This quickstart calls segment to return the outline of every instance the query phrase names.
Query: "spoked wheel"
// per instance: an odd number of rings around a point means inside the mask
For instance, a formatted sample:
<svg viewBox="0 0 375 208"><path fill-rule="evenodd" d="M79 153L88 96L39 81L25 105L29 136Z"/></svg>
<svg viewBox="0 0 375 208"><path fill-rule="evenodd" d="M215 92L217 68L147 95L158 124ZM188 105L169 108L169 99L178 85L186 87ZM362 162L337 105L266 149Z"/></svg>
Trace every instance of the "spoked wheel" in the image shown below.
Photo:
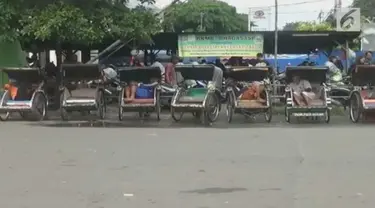
<svg viewBox="0 0 375 208"><path fill-rule="evenodd" d="M45 96L41 93L39 92L40 93L36 93L35 98L34 96L33 105L32 103L34 109L33 109L35 116L35 120L40 121L41 121L45 118L47 110L47 100Z"/></svg>
<svg viewBox="0 0 375 208"><path fill-rule="evenodd" d="M106 111L106 105L103 91L99 90L101 91L98 91L97 99L98 105L97 113L100 119L105 119Z"/></svg>
<svg viewBox="0 0 375 208"><path fill-rule="evenodd" d="M227 100L226 109L227 119L228 123L231 123L232 122L232 118L234 113L234 109L235 105L233 95L228 93L227 96Z"/></svg>
<svg viewBox="0 0 375 208"><path fill-rule="evenodd" d="M160 120L161 108L160 93L159 89L156 93L156 110L157 120L160 121L161 119Z"/></svg>
<svg viewBox="0 0 375 208"><path fill-rule="evenodd" d="M65 121L69 120L69 112L63 107L64 97L64 93L63 91L60 97L60 113L61 119Z"/></svg>
<svg viewBox="0 0 375 208"><path fill-rule="evenodd" d="M171 107L171 115L173 119L175 122L179 122L182 118L184 114L184 112L176 112L174 107Z"/></svg>
<svg viewBox="0 0 375 208"><path fill-rule="evenodd" d="M325 114L325 123L329 123L330 121L331 110L327 108Z"/></svg>
<svg viewBox="0 0 375 208"><path fill-rule="evenodd" d="M10 112L5 112L7 113L1 113L0 116L0 121L7 121L8 120L10 116Z"/></svg>
<svg viewBox="0 0 375 208"><path fill-rule="evenodd" d="M361 100L359 93L355 93L351 96L350 100L350 104L349 111L350 118L353 123L356 123L361 119L363 108Z"/></svg>
<svg viewBox="0 0 375 208"><path fill-rule="evenodd" d="M217 120L217 119L219 115L220 103L219 99L215 93L210 93L207 98L206 103L206 105L204 111L204 123L205 125L209 125Z"/></svg>
<svg viewBox="0 0 375 208"><path fill-rule="evenodd" d="M118 100L118 117L119 121L122 121L123 119L123 110L124 112L122 105L122 103L124 95L124 89L119 93Z"/></svg>
<svg viewBox="0 0 375 208"><path fill-rule="evenodd" d="M272 107L270 107L272 106L268 107L264 113L265 118L266 122L270 123L272 119Z"/></svg>
<svg viewBox="0 0 375 208"><path fill-rule="evenodd" d="M286 106L284 111L285 113L285 121L289 123L290 123L291 117L290 113L287 108Z"/></svg>

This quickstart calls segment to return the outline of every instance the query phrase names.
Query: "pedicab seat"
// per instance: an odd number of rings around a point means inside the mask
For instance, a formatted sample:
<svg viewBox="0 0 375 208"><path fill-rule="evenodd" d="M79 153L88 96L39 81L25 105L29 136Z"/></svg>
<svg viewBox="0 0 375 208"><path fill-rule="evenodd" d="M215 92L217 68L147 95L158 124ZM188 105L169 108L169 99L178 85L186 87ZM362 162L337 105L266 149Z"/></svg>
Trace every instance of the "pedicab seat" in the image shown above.
<svg viewBox="0 0 375 208"><path fill-rule="evenodd" d="M179 102L180 103L202 103L204 100L208 90L207 88L191 88L187 90L186 94L180 97Z"/></svg>
<svg viewBox="0 0 375 208"><path fill-rule="evenodd" d="M266 103L262 103L256 100L240 100L238 101L237 102L237 107L240 108L266 108L268 107Z"/></svg>

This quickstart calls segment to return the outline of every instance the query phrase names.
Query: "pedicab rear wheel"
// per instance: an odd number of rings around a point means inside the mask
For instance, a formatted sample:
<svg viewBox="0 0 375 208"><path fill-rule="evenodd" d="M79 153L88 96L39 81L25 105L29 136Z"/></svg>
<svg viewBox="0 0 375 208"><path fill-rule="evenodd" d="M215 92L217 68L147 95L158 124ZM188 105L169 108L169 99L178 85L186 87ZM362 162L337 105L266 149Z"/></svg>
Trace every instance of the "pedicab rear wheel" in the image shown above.
<svg viewBox="0 0 375 208"><path fill-rule="evenodd" d="M353 123L357 123L361 118L363 112L363 107L359 93L355 92L355 94L354 92L350 98L349 114L350 118Z"/></svg>
<svg viewBox="0 0 375 208"><path fill-rule="evenodd" d="M235 106L234 102L235 102L232 94L230 93L228 93L227 96L227 104L226 109L227 119L228 123L231 123L232 121L234 110L234 106Z"/></svg>
<svg viewBox="0 0 375 208"><path fill-rule="evenodd" d="M33 110L33 114L36 116L34 117L36 121L42 121L46 117L47 109L47 99L41 92L37 92L34 97L34 99L32 104Z"/></svg>
<svg viewBox="0 0 375 208"><path fill-rule="evenodd" d="M329 124L328 123L330 122L331 110L327 108L325 114L325 123Z"/></svg>
<svg viewBox="0 0 375 208"><path fill-rule="evenodd" d="M69 120L69 114L67 110L63 107L64 99L64 92L62 92L60 96L60 115L62 120L65 121Z"/></svg>
<svg viewBox="0 0 375 208"><path fill-rule="evenodd" d="M184 112L176 112L174 107L171 107L171 115L172 119L176 122L179 122L182 118L184 114ZM176 115L177 114L179 115Z"/></svg>
<svg viewBox="0 0 375 208"><path fill-rule="evenodd" d="M106 112L106 105L104 96L104 92L101 90L99 90L97 96L98 107L97 112L99 118L103 120L104 118L105 120Z"/></svg>
<svg viewBox="0 0 375 208"><path fill-rule="evenodd" d="M217 93L214 93L210 92L207 97L206 99L203 116L203 123L208 126L210 125L217 120L218 117L220 112L220 102L216 94Z"/></svg>
<svg viewBox="0 0 375 208"><path fill-rule="evenodd" d="M7 121L8 120L10 116L10 112L5 112L7 113L3 114L1 112L0 117L0 121Z"/></svg>
<svg viewBox="0 0 375 208"><path fill-rule="evenodd" d="M160 93L159 89L158 91L157 89L156 96L156 104L155 108L157 116L157 120L160 121L161 119L160 120L161 108Z"/></svg>
<svg viewBox="0 0 375 208"><path fill-rule="evenodd" d="M285 113L285 121L289 123L291 122L291 117L290 113L287 108L286 106L284 111Z"/></svg>

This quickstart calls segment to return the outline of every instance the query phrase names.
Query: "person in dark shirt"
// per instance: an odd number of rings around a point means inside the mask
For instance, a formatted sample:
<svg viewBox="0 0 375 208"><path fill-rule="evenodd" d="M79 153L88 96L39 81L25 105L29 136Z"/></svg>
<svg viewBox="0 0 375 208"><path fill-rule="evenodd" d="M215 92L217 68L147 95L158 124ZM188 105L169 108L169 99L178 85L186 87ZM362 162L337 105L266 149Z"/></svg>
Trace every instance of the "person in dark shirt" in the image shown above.
<svg viewBox="0 0 375 208"><path fill-rule="evenodd" d="M256 59L252 59L249 61L249 65L254 66L252 67L257 66L268 66L270 65L268 61L264 60L264 55L262 53L258 53L256 57Z"/></svg>
<svg viewBox="0 0 375 208"><path fill-rule="evenodd" d="M373 63L373 53L371 51L367 51L365 54L365 64L367 64L372 65Z"/></svg>

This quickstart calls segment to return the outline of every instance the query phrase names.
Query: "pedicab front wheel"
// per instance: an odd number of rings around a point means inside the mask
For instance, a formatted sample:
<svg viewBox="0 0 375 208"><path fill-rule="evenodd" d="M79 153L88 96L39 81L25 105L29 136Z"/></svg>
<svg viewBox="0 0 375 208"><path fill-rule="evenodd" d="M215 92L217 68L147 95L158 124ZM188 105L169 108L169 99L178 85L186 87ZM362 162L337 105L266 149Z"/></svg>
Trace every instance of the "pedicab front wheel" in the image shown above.
<svg viewBox="0 0 375 208"><path fill-rule="evenodd" d="M106 107L104 95L104 92L100 90L99 92L98 90L98 96L97 94L98 98L97 96L98 107L97 111L99 118L103 120L104 118L105 120L106 112Z"/></svg>
<svg viewBox="0 0 375 208"><path fill-rule="evenodd" d="M325 114L325 123L327 123L327 125L330 121L331 110L327 108Z"/></svg>
<svg viewBox="0 0 375 208"><path fill-rule="evenodd" d="M179 122L182 118L184 114L184 112L176 112L174 107L171 107L171 115L172 119L176 122Z"/></svg>
<svg viewBox="0 0 375 208"><path fill-rule="evenodd" d="M60 115L62 120L65 121L69 120L69 114L67 110L63 107L64 99L64 94L62 91L60 98Z"/></svg>
<svg viewBox="0 0 375 208"><path fill-rule="evenodd" d="M286 106L284 112L285 110L285 121L289 123L291 122L291 117L290 113L287 108Z"/></svg>
<svg viewBox="0 0 375 208"><path fill-rule="evenodd" d="M272 119L272 107L268 107L265 112L264 114L266 122L270 123Z"/></svg>
<svg viewBox="0 0 375 208"><path fill-rule="evenodd" d="M10 112L6 112L5 114L1 113L0 116L0 121L7 121L8 120L10 116Z"/></svg>
<svg viewBox="0 0 375 208"><path fill-rule="evenodd" d="M349 114L350 118L353 123L357 123L361 118L362 113L363 109L362 103L361 100L359 93L355 92L350 98Z"/></svg>
<svg viewBox="0 0 375 208"><path fill-rule="evenodd" d="M228 123L231 123L232 121L234 110L234 101L235 103L233 96L233 95L228 93L227 96L227 104L226 109L227 119Z"/></svg>
<svg viewBox="0 0 375 208"><path fill-rule="evenodd" d="M33 104L32 103L34 109L33 109L35 116L35 120L37 121L41 121L45 119L47 111L47 99L42 93L38 92L35 95L34 99Z"/></svg>

